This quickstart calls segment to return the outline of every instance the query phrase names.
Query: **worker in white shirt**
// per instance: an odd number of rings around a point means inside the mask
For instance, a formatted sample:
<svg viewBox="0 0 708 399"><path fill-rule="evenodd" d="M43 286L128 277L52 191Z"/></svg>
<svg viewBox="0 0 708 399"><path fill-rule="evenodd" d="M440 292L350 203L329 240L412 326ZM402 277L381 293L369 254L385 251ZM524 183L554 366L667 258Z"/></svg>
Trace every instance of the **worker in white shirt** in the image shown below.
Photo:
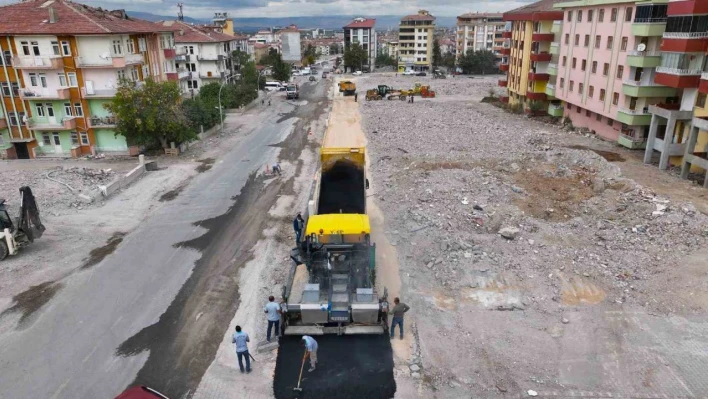
<svg viewBox="0 0 708 399"><path fill-rule="evenodd" d="M308 372L312 372L316 369L317 357L318 344L316 340L310 336L305 335L302 339L303 344L305 347L307 352L305 357L309 357L311 366Z"/></svg>
<svg viewBox="0 0 708 399"><path fill-rule="evenodd" d="M271 330L274 325L275 329L275 336L278 337L280 332L280 316L282 312L279 304L274 301L274 296L269 296L269 301L264 307L264 312L267 316L268 325L267 330L267 341L270 342L271 336Z"/></svg>

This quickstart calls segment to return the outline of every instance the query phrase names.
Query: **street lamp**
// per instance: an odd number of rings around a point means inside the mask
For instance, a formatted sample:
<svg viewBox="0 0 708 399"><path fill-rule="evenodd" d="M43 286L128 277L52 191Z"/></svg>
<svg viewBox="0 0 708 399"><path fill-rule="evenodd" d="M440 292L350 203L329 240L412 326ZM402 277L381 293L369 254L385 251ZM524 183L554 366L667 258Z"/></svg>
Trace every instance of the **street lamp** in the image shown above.
<svg viewBox="0 0 708 399"><path fill-rule="evenodd" d="M219 106L218 106L220 114L220 129L223 134L224 123L223 122L223 110L221 102L221 92L225 84L231 79L235 78L238 75L232 75L228 77L227 77L225 81L221 84L218 94L218 98Z"/></svg>

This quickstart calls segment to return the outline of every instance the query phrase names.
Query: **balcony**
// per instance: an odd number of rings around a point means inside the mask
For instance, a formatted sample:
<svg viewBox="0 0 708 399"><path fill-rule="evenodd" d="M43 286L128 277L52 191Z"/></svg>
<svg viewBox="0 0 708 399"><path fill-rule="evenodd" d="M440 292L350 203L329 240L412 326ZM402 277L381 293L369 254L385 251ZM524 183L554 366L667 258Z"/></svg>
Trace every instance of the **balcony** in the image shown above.
<svg viewBox="0 0 708 399"><path fill-rule="evenodd" d="M176 54L175 61L180 62L190 62L193 55L187 54L185 49L185 53L181 54L179 52Z"/></svg>
<svg viewBox="0 0 708 399"><path fill-rule="evenodd" d="M646 149L646 138L642 137L636 137L629 134L623 132L619 134L617 141L618 144L627 148L631 150L640 149Z"/></svg>
<svg viewBox="0 0 708 399"><path fill-rule="evenodd" d="M89 127L94 128L115 128L117 123L115 116L99 117L94 116L88 119Z"/></svg>
<svg viewBox="0 0 708 399"><path fill-rule="evenodd" d="M553 33L533 33L532 36L532 41L539 42L552 42L555 38L555 34Z"/></svg>
<svg viewBox="0 0 708 399"><path fill-rule="evenodd" d="M676 88L697 88L700 82L702 71L699 69L687 69L671 68L659 66L660 67L656 67L655 83L666 86Z"/></svg>
<svg viewBox="0 0 708 399"><path fill-rule="evenodd" d="M8 125L6 120L4 116L5 115L0 115L0 130L3 129L7 128Z"/></svg>
<svg viewBox="0 0 708 399"><path fill-rule="evenodd" d="M225 72L217 72L207 71L205 72L201 72L199 73L199 77L203 79L223 79L227 76Z"/></svg>
<svg viewBox="0 0 708 399"><path fill-rule="evenodd" d="M666 39L701 39L708 38L708 32L666 32L661 36Z"/></svg>
<svg viewBox="0 0 708 399"><path fill-rule="evenodd" d="M558 20L556 21L554 21L552 26L551 31L553 34L557 34L561 32L562 28L562 21Z"/></svg>
<svg viewBox="0 0 708 399"><path fill-rule="evenodd" d="M171 49L165 48L164 50L163 48L164 57L167 59L171 59L176 57L176 51L175 49Z"/></svg>
<svg viewBox="0 0 708 399"><path fill-rule="evenodd" d="M652 114L641 110L633 110L626 108L618 108L617 119L620 122L630 126L648 126L651 122Z"/></svg>
<svg viewBox="0 0 708 399"><path fill-rule="evenodd" d="M547 83L545 89L545 94L551 97L555 97L555 85L553 84Z"/></svg>
<svg viewBox="0 0 708 399"><path fill-rule="evenodd" d="M675 88L657 85L650 81L636 81L627 79L623 81L623 94L634 97L672 97L676 95L676 90Z"/></svg>
<svg viewBox="0 0 708 399"><path fill-rule="evenodd" d="M20 97L23 101L30 100L63 100L70 99L70 88L49 89L51 88L42 88L32 89L24 88L20 90Z"/></svg>
<svg viewBox="0 0 708 399"><path fill-rule="evenodd" d="M529 72L528 75L528 80L531 81L545 81L547 82L551 76L547 73L541 73Z"/></svg>
<svg viewBox="0 0 708 399"><path fill-rule="evenodd" d="M508 83L509 82L505 79L499 79L498 82L498 86L501 87L507 87Z"/></svg>
<svg viewBox="0 0 708 399"><path fill-rule="evenodd" d="M507 47L503 47L500 52L503 55L507 55L507 56L511 54L511 49Z"/></svg>
<svg viewBox="0 0 708 399"><path fill-rule="evenodd" d="M542 101L546 101L547 99L547 95L544 91L544 93L533 92L529 91L526 94L527 99L531 100Z"/></svg>
<svg viewBox="0 0 708 399"><path fill-rule="evenodd" d="M634 36L652 37L662 36L665 30L666 26L667 17L662 17L658 18L636 18L632 24L631 31Z"/></svg>
<svg viewBox="0 0 708 399"><path fill-rule="evenodd" d="M562 117L564 113L564 109L562 105L558 105L550 104L548 108L548 113L550 116L557 117Z"/></svg>
<svg viewBox="0 0 708 399"><path fill-rule="evenodd" d="M512 32L510 31L503 31L502 34L502 38L511 38L512 36Z"/></svg>
<svg viewBox="0 0 708 399"><path fill-rule="evenodd" d="M99 90L91 89L91 91L87 90L84 86L81 90L82 97L90 99L109 99L114 98L117 92L117 89L107 89Z"/></svg>
<svg viewBox="0 0 708 399"><path fill-rule="evenodd" d="M663 39L661 43L660 50L664 52L678 52L682 53L705 52L708 41L708 32L664 32Z"/></svg>
<svg viewBox="0 0 708 399"><path fill-rule="evenodd" d="M551 60L553 56L549 53L531 53L530 56L531 61L538 62L547 62Z"/></svg>
<svg viewBox="0 0 708 399"><path fill-rule="evenodd" d="M199 61L223 61L225 57L223 56L225 55L203 55L201 54L196 56Z"/></svg>
<svg viewBox="0 0 708 399"><path fill-rule="evenodd" d="M32 118L29 119L29 128L33 130L37 130L41 131L46 130L50 131L55 130L69 130L76 129L77 125L76 120L78 119L75 117L66 117L61 120L49 121L50 120L39 122Z"/></svg>
<svg viewBox="0 0 708 399"><path fill-rule="evenodd" d="M661 52L657 51L638 51L629 51L627 58L627 65L632 67L651 68L659 66L661 63Z"/></svg>
<svg viewBox="0 0 708 399"><path fill-rule="evenodd" d="M188 79L192 79L192 72L184 69L178 69L177 73L178 75L178 79L181 80Z"/></svg>
<svg viewBox="0 0 708 399"><path fill-rule="evenodd" d="M178 72L166 72L167 81L179 81L179 76Z"/></svg>
<svg viewBox="0 0 708 399"><path fill-rule="evenodd" d="M703 93L704 94L708 94L708 72L705 72L701 74L701 79L699 83L699 92Z"/></svg>
<svg viewBox="0 0 708 399"><path fill-rule="evenodd" d="M62 56L14 56L12 59L12 64L15 68L24 69L47 70L62 69L64 66L64 62Z"/></svg>
<svg viewBox="0 0 708 399"><path fill-rule="evenodd" d="M499 67L500 71L506 72L509 71L509 64L507 63L503 64L500 64Z"/></svg>
<svg viewBox="0 0 708 399"><path fill-rule="evenodd" d="M550 46L549 54L558 55L559 53L559 42L552 42Z"/></svg>
<svg viewBox="0 0 708 399"><path fill-rule="evenodd" d="M82 68L123 68L129 65L144 64L144 58L142 54L138 53L136 54L116 55L112 55L104 58L100 57L95 59L89 59L82 57L75 57L76 66Z"/></svg>
<svg viewBox="0 0 708 399"><path fill-rule="evenodd" d="M547 73L552 76L557 76L557 64L553 63L549 63L547 69Z"/></svg>

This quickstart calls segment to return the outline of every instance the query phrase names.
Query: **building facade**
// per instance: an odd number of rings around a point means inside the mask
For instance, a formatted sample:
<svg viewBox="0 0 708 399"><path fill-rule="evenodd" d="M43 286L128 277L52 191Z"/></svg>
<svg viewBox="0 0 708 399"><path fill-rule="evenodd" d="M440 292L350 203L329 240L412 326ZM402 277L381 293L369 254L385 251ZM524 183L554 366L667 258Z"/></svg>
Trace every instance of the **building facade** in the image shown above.
<svg viewBox="0 0 708 399"><path fill-rule="evenodd" d="M129 150L125 137L115 135L116 119L102 107L115 95L120 79L140 82L149 78L158 81L174 79L171 68L174 56L172 33L149 22L130 18L122 11L108 11L85 6L76 7L76 3L57 0L48 5L38 0L31 0L0 7L0 47L3 53L0 77L0 90L7 127L8 143L3 144L4 156L12 158L57 157L73 157L100 153L127 154Z"/></svg>
<svg viewBox="0 0 708 399"><path fill-rule="evenodd" d="M357 42L367 54L367 63L361 66L362 69L372 71L374 70L378 44L377 39L377 34L375 30L375 19L360 18L356 18L350 23L343 27L344 31L344 43L345 51L353 44Z"/></svg>
<svg viewBox="0 0 708 399"><path fill-rule="evenodd" d="M507 87L509 96L501 98L511 104L517 104L528 112L545 112L548 108L548 96L546 92L546 87L551 75L549 71L552 59L552 43L555 39L555 35L552 31L554 22L563 19L563 12L558 10L553 7L559 0L544 0L504 13L503 19L511 23L510 30L502 32L503 38L508 39L501 50L503 56L500 67L503 72L507 72L507 79L500 80L499 85L503 87Z"/></svg>
<svg viewBox="0 0 708 399"><path fill-rule="evenodd" d="M298 64L302 62L301 41L300 30L294 25L290 25L289 27L283 30L279 31L279 34L281 42L281 48L283 61Z"/></svg>
<svg viewBox="0 0 708 399"><path fill-rule="evenodd" d="M503 20L503 13L467 13L457 17L456 44L456 54L458 58L463 55L468 51L488 50L494 52L498 59L502 59L501 50L504 40L502 33L505 29L506 24Z"/></svg>
<svg viewBox="0 0 708 399"><path fill-rule="evenodd" d="M400 22L399 31L398 71L403 72L408 69L419 71L427 71L431 69L432 63L432 55L435 24L435 17L431 15L425 10L421 10L416 14L403 17Z"/></svg>

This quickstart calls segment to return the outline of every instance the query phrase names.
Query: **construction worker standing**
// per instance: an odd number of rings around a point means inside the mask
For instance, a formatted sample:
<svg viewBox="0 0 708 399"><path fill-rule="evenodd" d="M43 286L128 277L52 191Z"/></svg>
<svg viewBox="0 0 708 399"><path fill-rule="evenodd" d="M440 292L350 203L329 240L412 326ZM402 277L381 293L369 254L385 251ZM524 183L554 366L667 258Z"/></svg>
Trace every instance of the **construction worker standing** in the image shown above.
<svg viewBox="0 0 708 399"><path fill-rule="evenodd" d="M270 342L271 337L271 333L272 327L275 327L275 336L278 337L280 333L280 314L282 313L281 308L279 304L274 302L274 296L269 296L269 301L264 307L264 313L266 313L268 322L267 333L267 341Z"/></svg>
<svg viewBox="0 0 708 399"><path fill-rule="evenodd" d="M296 235L296 245L299 245L300 241L301 241L302 233L304 226L304 220L302 217L300 212L299 211L296 217L293 222L293 227L295 231Z"/></svg>
<svg viewBox="0 0 708 399"><path fill-rule="evenodd" d="M402 304L397 296L394 300L395 305L390 311L393 315L390 332L390 338L393 339L396 325L398 325L400 329L400 339L403 339L404 331L403 327L404 321L404 314L411 308L403 302Z"/></svg>
<svg viewBox="0 0 708 399"><path fill-rule="evenodd" d="M246 365L245 372L249 373L251 372L250 361L250 356L247 344L250 340L248 334L242 331L241 327L237 325L235 328L236 332L232 335L232 343L234 343L240 369L241 373L244 373L244 368L242 358L246 357L245 358Z"/></svg>
<svg viewBox="0 0 708 399"><path fill-rule="evenodd" d="M310 357L310 363L311 367L307 372L311 372L316 369L317 357L318 344L316 340L310 336L305 335L302 339L303 344L306 349L306 357Z"/></svg>

